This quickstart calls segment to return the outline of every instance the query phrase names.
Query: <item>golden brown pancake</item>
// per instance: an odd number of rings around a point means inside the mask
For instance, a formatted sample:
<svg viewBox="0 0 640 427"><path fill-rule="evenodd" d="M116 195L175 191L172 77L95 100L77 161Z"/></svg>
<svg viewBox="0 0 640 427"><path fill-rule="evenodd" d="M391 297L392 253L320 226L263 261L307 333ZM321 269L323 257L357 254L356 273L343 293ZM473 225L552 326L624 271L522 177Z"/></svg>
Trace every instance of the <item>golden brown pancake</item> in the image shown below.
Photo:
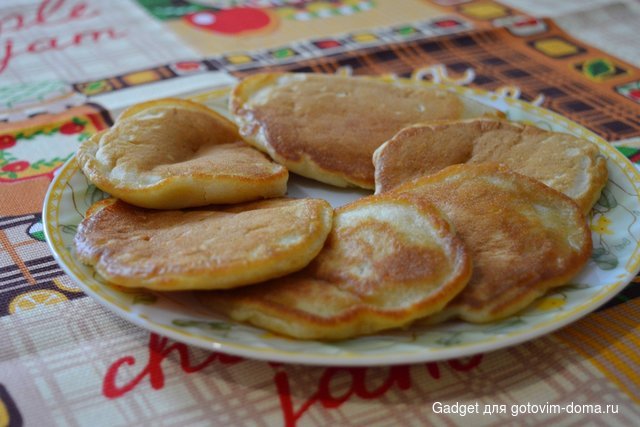
<svg viewBox="0 0 640 427"><path fill-rule="evenodd" d="M591 235L584 216L576 204L566 196L534 179L518 174L503 166L486 163L455 165L403 185L388 194L407 194L425 199L437 207L451 222L470 251L474 264L472 277L467 286L445 309L430 320L439 321L452 317L458 317L471 322L488 322L498 320L518 312L551 288L564 285L581 270L588 260L592 249Z"/></svg>
<svg viewBox="0 0 640 427"><path fill-rule="evenodd" d="M261 153L243 142L234 124L207 107L193 102L176 99L164 99L136 105L125 111L111 129L95 135L81 145L77 155L77 160L88 179L102 190L116 197L135 205L148 208L171 209L218 204L238 203L263 198L283 196L286 191L288 172L284 167L273 162Z"/></svg>
<svg viewBox="0 0 640 427"><path fill-rule="evenodd" d="M328 202L317 199L287 199L281 198L248 203L225 208L211 207L186 210L153 210L135 207L114 199L99 202L88 210L89 216L81 222L75 237L75 242L78 258L85 264L92 265L101 276L111 283L127 287L142 287L160 291L176 291L198 289L223 289L255 283L297 271L306 266L320 251L331 228L333 211Z"/></svg>
<svg viewBox="0 0 640 427"><path fill-rule="evenodd" d="M374 154L376 193L388 191L401 184L421 176L431 174L453 164L491 162L504 164L519 173L535 178L574 199L585 214L593 207L607 181L606 159L601 155L596 145L586 140L567 134L543 130L533 126L492 119L473 119L464 121L420 124L405 128L376 150Z"/></svg>
<svg viewBox="0 0 640 427"><path fill-rule="evenodd" d="M323 182L342 187L355 186L374 189L373 151L405 126L429 120L454 119L500 113L491 108L444 90L417 84L410 85L399 82L386 82L378 79L318 74L268 73L254 75L244 79L234 88L230 101L230 110L239 126L241 134L250 144L263 151L295 173Z"/></svg>
<svg viewBox="0 0 640 427"><path fill-rule="evenodd" d="M341 339L406 325L418 318L438 311L460 291L468 281L471 270L471 262L464 246L451 227L431 205L420 199L395 195L366 197L336 210L333 228L322 251L310 265L300 272L262 284L229 291L200 293L198 297L206 305L227 314L236 321L247 322L280 334L302 339Z"/></svg>

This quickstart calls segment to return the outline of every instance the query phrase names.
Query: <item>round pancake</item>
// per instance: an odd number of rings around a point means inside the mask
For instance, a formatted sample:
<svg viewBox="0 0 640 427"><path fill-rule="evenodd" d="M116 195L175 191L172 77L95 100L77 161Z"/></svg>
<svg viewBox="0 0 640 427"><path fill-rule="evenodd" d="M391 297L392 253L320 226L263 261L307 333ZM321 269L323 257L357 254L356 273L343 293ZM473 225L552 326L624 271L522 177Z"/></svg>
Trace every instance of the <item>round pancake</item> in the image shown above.
<svg viewBox="0 0 640 427"><path fill-rule="evenodd" d="M240 128L240 132L247 142L266 153L293 172L316 180L341 187L356 186L368 189L374 189L374 171L371 158L375 149L405 126L429 120L454 119L499 113L491 108L444 90L362 77L352 77L320 74L268 73L247 77L234 88L230 101L230 110Z"/></svg>
<svg viewBox="0 0 640 427"><path fill-rule="evenodd" d="M536 127L512 122L488 119L474 119L464 121L420 124L405 128L376 150L374 154L376 193L388 191L404 182L433 173L453 164L490 162L504 164L516 172L532 177L569 196L579 205L585 214L589 212L598 199L607 181L606 159L600 153L596 145L586 140L567 134L543 130Z"/></svg>
<svg viewBox="0 0 640 427"><path fill-rule="evenodd" d="M442 309L465 285L470 277L471 261L464 246L446 220L429 204L422 200L409 197L384 195L366 197L336 210L333 228L322 251L308 267L298 273L262 284L229 291L201 293L197 296L205 305L227 314L235 320L250 323L277 333L300 339L341 339L407 325L414 320Z"/></svg>
<svg viewBox="0 0 640 427"><path fill-rule="evenodd" d="M198 289L223 289L255 283L297 271L306 266L320 251L331 228L333 211L327 201L316 199L271 199L223 208L210 207L186 210L153 210L136 207L114 199L99 202L87 211L89 216L82 221L75 237L77 256L83 263L94 266L95 270L109 282L126 287L142 287L160 291L176 291Z"/></svg>
<svg viewBox="0 0 640 427"><path fill-rule="evenodd" d="M176 99L163 99L133 106L122 114L111 129L93 136L80 146L76 159L88 179L103 191L137 206L160 209L173 209L214 204L227 204L285 195L288 173L284 167L271 161L263 154L243 142L234 124L207 107L193 102Z"/></svg>
<svg viewBox="0 0 640 427"><path fill-rule="evenodd" d="M455 165L403 185L388 194L407 194L425 199L435 205L451 222L471 253L474 265L472 277L467 286L445 309L430 320L439 322L453 316L472 322L488 322L501 319L518 312L551 288L564 285L583 268L590 256L592 247L591 234L584 216L576 204L566 196L534 179L516 173L501 165L485 163Z"/></svg>

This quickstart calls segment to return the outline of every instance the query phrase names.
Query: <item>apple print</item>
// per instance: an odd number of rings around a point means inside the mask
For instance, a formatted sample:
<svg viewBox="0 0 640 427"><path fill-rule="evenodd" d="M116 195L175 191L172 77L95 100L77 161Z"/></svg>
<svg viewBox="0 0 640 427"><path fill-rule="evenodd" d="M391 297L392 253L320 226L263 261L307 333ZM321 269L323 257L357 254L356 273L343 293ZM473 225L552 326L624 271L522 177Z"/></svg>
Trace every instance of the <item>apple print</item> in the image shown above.
<svg viewBox="0 0 640 427"><path fill-rule="evenodd" d="M197 28L226 35L236 35L265 28L272 23L272 19L270 15L262 9L247 7L236 7L217 11L199 11L185 16L186 21Z"/></svg>
<svg viewBox="0 0 640 427"><path fill-rule="evenodd" d="M60 133L67 135L70 135L79 133L84 129L84 125L74 122L67 122L60 127Z"/></svg>
<svg viewBox="0 0 640 427"><path fill-rule="evenodd" d="M26 161L17 161L4 165L1 170L3 171L10 172L19 172L23 171L29 167L30 163Z"/></svg>
<svg viewBox="0 0 640 427"><path fill-rule="evenodd" d="M2 150L7 149L13 147L16 143L16 138L12 135L6 134L4 135L0 135L0 150Z"/></svg>

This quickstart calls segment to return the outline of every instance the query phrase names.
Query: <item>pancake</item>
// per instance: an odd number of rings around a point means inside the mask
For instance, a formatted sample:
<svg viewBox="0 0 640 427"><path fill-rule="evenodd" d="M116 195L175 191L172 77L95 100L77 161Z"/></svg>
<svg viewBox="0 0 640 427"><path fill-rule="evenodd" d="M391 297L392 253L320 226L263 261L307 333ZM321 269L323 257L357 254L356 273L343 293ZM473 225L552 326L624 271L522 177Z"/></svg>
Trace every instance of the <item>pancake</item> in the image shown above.
<svg viewBox="0 0 640 427"><path fill-rule="evenodd" d="M440 313L429 320L434 322L456 317L475 323L495 321L514 314L551 289L568 283L587 263L592 249L591 235L584 216L578 206L565 195L531 178L518 174L503 166L485 163L455 165L403 185L388 194L407 194L425 199L437 207L451 222L469 250L474 264L472 276L466 288Z"/></svg>
<svg viewBox="0 0 640 427"><path fill-rule="evenodd" d="M453 164L491 162L504 164L516 172L532 177L569 196L577 203L585 214L589 212L598 199L607 181L606 159L601 155L596 145L586 140L567 134L543 130L536 127L517 123L490 119L474 119L464 121L420 124L405 128L376 150L374 154L376 193L388 191L404 182L433 173Z"/></svg>
<svg viewBox="0 0 640 427"><path fill-rule="evenodd" d="M81 262L93 266L100 276L114 284L127 287L142 287L160 291L171 291L230 288L259 282L297 271L305 267L320 251L331 228L333 211L327 201L316 199L287 199L281 198L248 203L225 208L211 207L186 210L153 210L136 207L114 199L99 202L87 211L89 216L82 221L75 237L77 255Z"/></svg>
<svg viewBox="0 0 640 427"><path fill-rule="evenodd" d="M80 145L77 160L87 178L102 190L129 203L142 207L161 209L173 209L218 204L229 204L285 195L288 173L284 167L271 161L268 157L243 142L234 124L207 107L193 102L176 99L163 99L133 106L122 114L111 129L95 135Z"/></svg>
<svg viewBox="0 0 640 427"><path fill-rule="evenodd" d="M274 160L300 175L340 187L354 186L370 189L374 189L374 169L371 161L374 150L401 129L409 125L429 120L455 119L480 116L484 114L500 115L496 110L450 92L414 83L391 82L378 79L318 74L266 73L247 77L234 88L230 101L230 110L239 126L240 132L247 142L270 155Z"/></svg>
<svg viewBox="0 0 640 427"><path fill-rule="evenodd" d="M409 197L384 195L366 197L336 210L333 228L322 251L310 265L300 272L262 284L229 291L199 293L198 297L204 305L226 314L236 321L247 322L280 334L299 339L341 339L407 325L416 319L441 310L467 283L471 270L471 261L464 246L446 220L429 204L422 200Z"/></svg>

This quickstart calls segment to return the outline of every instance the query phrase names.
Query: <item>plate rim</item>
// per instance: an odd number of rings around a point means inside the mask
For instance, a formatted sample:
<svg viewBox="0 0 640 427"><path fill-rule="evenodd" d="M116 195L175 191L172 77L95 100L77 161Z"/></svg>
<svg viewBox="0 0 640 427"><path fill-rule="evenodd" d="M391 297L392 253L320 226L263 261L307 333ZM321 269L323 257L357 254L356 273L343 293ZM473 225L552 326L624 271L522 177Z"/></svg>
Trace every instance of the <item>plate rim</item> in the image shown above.
<svg viewBox="0 0 640 427"><path fill-rule="evenodd" d="M42 217L45 238L54 258L64 272L70 276L88 296L116 315L144 329L193 346L243 357L248 359L316 366L389 366L403 364L423 363L465 357L506 348L543 336L560 329L591 313L616 296L640 272L640 241L627 259L626 275L593 297L557 317L542 322L529 330L496 334L485 341L445 347L387 353L365 354L344 350L337 354L311 352L253 346L241 343L223 341L192 330L184 330L163 325L137 315L133 315L114 301L110 301L82 281L67 263L60 252L67 248L55 246L54 222L49 218L55 210L53 204L57 193L62 194L66 182L62 183L63 177L70 177L80 170L74 155L57 171L47 191L44 201ZM637 190L640 182L640 172L627 158L608 142L588 129L557 113L521 100L503 96L479 89L460 86L451 86L420 81L406 80L410 84L421 84L453 91L465 97L484 98L496 101L501 100L510 105L562 124L571 130L597 140L599 148L619 167L633 187ZM391 79L405 84L406 79ZM636 190L636 196L640 201L640 194Z"/></svg>

